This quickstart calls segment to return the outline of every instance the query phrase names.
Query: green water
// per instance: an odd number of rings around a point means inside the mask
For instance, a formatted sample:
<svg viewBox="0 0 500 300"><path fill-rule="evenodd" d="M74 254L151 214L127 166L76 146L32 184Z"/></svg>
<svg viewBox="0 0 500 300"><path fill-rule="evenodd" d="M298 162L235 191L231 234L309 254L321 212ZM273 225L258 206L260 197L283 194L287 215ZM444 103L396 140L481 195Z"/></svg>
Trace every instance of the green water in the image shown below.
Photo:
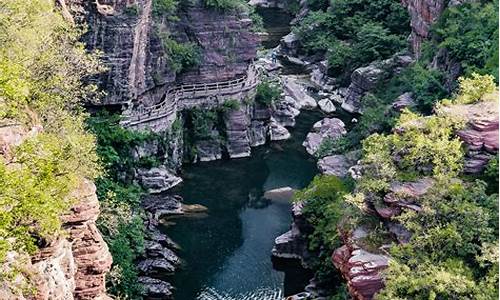
<svg viewBox="0 0 500 300"><path fill-rule="evenodd" d="M296 128L292 130L292 139L253 149L252 158L233 160L227 160L195 164L184 169L185 182L173 192L182 195L186 204L201 204L209 208L208 216L201 218L186 218L176 220L176 224L165 229L169 236L181 246L180 256L185 262L184 268L174 276L172 283L176 288L176 299L182 300L199 299L258 299L262 300L279 299L284 295L284 273L273 270L270 253L276 237L289 229L291 219L289 202L265 202L261 198L265 190L288 186L298 189L305 187L317 173L315 161L306 154L301 144L313 124L323 116L318 112L303 112L297 120ZM304 288L291 286L291 290Z"/></svg>

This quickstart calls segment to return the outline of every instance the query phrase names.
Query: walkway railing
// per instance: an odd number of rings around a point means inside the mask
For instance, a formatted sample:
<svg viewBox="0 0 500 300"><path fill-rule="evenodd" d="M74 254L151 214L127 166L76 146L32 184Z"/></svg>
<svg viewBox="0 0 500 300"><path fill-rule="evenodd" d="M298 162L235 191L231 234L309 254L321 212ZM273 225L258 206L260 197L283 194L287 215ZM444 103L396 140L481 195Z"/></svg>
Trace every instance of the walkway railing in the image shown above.
<svg viewBox="0 0 500 300"><path fill-rule="evenodd" d="M136 125L156 119L163 118L176 112L179 105L179 101L205 97L227 97L232 96L252 90L257 86L259 77L258 72L253 64L250 65L246 75L240 78L232 80L212 83L196 84L180 85L167 90L160 103L150 106L144 106L141 104L135 107L129 108L128 112L124 112L124 118L121 124L126 127L130 127Z"/></svg>

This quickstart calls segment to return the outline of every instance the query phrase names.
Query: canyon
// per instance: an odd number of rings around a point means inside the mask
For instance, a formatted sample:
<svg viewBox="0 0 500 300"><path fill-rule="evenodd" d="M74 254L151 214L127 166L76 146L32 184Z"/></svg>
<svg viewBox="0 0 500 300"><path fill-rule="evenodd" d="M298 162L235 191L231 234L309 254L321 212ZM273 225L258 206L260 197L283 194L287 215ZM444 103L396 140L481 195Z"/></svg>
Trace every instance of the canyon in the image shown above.
<svg viewBox="0 0 500 300"><path fill-rule="evenodd" d="M298 1L293 15L291 4L284 0L250 0L250 9L224 11L206 6L204 0L182 1L174 12L159 12L154 0L56 0L57 6L68 21L89 26L82 38L88 52L97 51L105 67L104 73L86 79L105 92L99 101L85 103L89 113L107 111L120 115L120 126L131 132L151 134L154 138L141 139L128 154L133 170L116 176L126 177L146 191L140 202L140 218L145 230L142 255L135 260L138 281L143 287L142 296L146 299L290 299L328 299L332 287L318 277L313 262L321 253L345 281L347 293L355 300L370 300L385 287L384 272L390 265L389 243L375 249L365 243L374 229L362 225L344 231L339 229L339 247L312 251L310 244L314 229L305 216L307 201L291 202L294 192L306 188L317 175L331 175L355 182L366 172L360 149L320 156L326 142L334 143L346 138L372 104L366 96L422 59L423 44L431 38L433 25L448 7L461 5L469 1L402 0L400 4L408 10L411 31L407 49L352 70L344 87L329 72L327 53L305 55L298 35L291 31L290 24L300 24L310 11L307 0ZM19 257L13 252L2 267L15 269L15 261L25 261L33 276L18 275L15 286L0 285L0 299L50 299L101 300L114 299L106 291L106 279L112 271L113 257L96 224L101 210L94 182L80 177L79 186L68 196L76 200L69 211L61 217L64 234L42 247L31 257ZM464 127L454 133L464 145L464 174L480 176L498 154L498 107L495 101L443 106L439 113L464 121ZM411 239L411 233L395 220L405 210L422 211L419 201L436 185L432 177L391 182L378 203L366 201L370 215L386 228L393 242L404 245ZM44 130L42 126L28 128L15 122L0 126L0 154L8 162L13 148ZM464 67L443 50L430 59L429 68L444 72L445 90L451 92ZM173 41L182 45L195 45L199 62L179 67L171 60L168 45ZM418 105L411 91L396 96L384 112L388 116ZM257 99L263 84L279 91L270 103ZM37 294L25 298L19 287L32 281ZM263 28L256 28L255 13L264 17ZM390 132L399 134L396 125Z"/></svg>

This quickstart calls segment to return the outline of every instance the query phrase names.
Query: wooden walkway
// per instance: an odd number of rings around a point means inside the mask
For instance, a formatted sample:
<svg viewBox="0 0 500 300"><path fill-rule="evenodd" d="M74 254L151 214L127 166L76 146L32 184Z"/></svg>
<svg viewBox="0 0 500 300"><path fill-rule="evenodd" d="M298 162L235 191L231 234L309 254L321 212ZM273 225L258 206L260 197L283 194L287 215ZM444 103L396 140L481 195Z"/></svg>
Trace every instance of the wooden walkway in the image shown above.
<svg viewBox="0 0 500 300"><path fill-rule="evenodd" d="M142 105L136 106L124 113L124 118L121 123L123 127L132 128L144 123L150 122L158 119L167 118L178 111L186 108L181 102L201 98L214 98L221 103L229 99L243 100L240 96L252 90L257 86L259 78L257 70L253 64L249 66L246 76L233 80L213 83L196 84L180 85L167 90L160 103L150 106L144 106Z"/></svg>

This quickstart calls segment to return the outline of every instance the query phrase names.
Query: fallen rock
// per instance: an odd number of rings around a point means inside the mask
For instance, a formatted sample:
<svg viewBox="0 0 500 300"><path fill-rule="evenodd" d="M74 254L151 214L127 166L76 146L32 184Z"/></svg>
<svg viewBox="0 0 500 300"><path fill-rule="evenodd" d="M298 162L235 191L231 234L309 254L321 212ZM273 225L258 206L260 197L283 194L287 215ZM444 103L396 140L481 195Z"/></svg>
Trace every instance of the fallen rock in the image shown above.
<svg viewBox="0 0 500 300"><path fill-rule="evenodd" d="M170 275L174 273L176 268L167 259L161 258L148 258L138 262L137 267L139 271L143 274L152 275Z"/></svg>
<svg viewBox="0 0 500 300"><path fill-rule="evenodd" d="M182 182L182 178L176 176L174 173L163 166L147 169L139 169L137 172L137 178L141 185L147 189L149 193L160 193L164 191L168 190Z"/></svg>
<svg viewBox="0 0 500 300"><path fill-rule="evenodd" d="M318 102L318 104L321 110L325 113L329 114L336 111L336 107L335 106L330 99L326 98L328 99L323 99Z"/></svg>
<svg viewBox="0 0 500 300"><path fill-rule="evenodd" d="M299 83L298 79L292 76L283 76L283 83L285 95L293 98L298 105L297 109L313 109L317 107L316 100L307 94L303 85Z"/></svg>
<svg viewBox="0 0 500 300"><path fill-rule="evenodd" d="M323 141L328 138L334 140L339 138L347 133L345 128L345 124L339 119L335 118L324 118L324 119L314 124L312 132L307 135L306 139L303 144L309 154L314 155L317 151Z"/></svg>
<svg viewBox="0 0 500 300"><path fill-rule="evenodd" d="M144 287L143 295L148 297L148 299L173 299L173 287L170 283L157 279L149 277L141 276L138 278L138 282Z"/></svg>
<svg viewBox="0 0 500 300"><path fill-rule="evenodd" d="M271 142L272 141L277 141L289 139L291 136L290 132L283 126L281 125L272 118L271 121L269 128L269 133Z"/></svg>
<svg viewBox="0 0 500 300"><path fill-rule="evenodd" d="M399 96L394 102L392 106L394 110L401 112L404 108L413 107L416 105L416 104L413 98L413 95L410 91Z"/></svg>
<svg viewBox="0 0 500 300"><path fill-rule="evenodd" d="M317 164L318 168L322 174L333 175L339 177L346 177L349 173L349 169L356 164L357 160L360 158L358 152L351 152L344 155L335 155L327 156L319 160Z"/></svg>

